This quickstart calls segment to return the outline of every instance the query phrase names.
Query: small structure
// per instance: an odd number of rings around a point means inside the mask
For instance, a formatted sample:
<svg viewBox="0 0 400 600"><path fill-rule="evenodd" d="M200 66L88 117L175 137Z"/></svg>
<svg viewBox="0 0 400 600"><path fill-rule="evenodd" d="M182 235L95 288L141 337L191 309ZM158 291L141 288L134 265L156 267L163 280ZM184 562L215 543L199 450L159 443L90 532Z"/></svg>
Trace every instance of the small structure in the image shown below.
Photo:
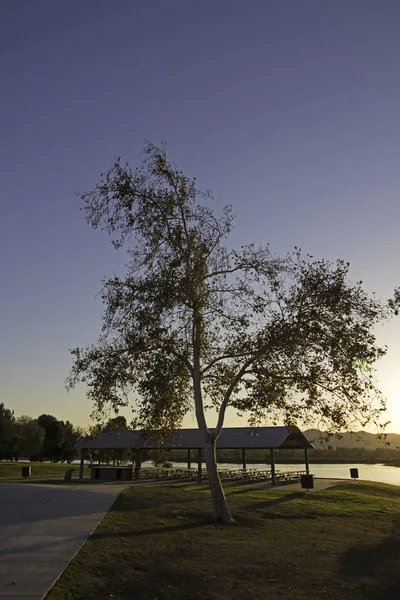
<svg viewBox="0 0 400 600"><path fill-rule="evenodd" d="M24 477L31 477L32 473L32 471L31 466L23 466L21 469L21 476Z"/></svg>
<svg viewBox="0 0 400 600"><path fill-rule="evenodd" d="M352 479L358 479L359 477L359 473L358 468L350 468L350 475Z"/></svg>
<svg viewBox="0 0 400 600"><path fill-rule="evenodd" d="M73 468L71 468L67 470L64 475L64 481L71 481L72 479L72 473L76 470Z"/></svg>
<svg viewBox="0 0 400 600"><path fill-rule="evenodd" d="M309 474L302 474L300 478L301 484L301 488L309 490L314 488L314 476Z"/></svg>
<svg viewBox="0 0 400 600"><path fill-rule="evenodd" d="M240 427L224 428L217 441L217 449L241 449L243 469L246 469L246 449L266 449L266 461L271 467L271 478L272 484L276 484L275 455L275 449L303 449L306 474L309 474L308 449L315 447L298 428L282 426L278 427ZM81 444L82 453L80 467L80 478L82 478L84 462L83 451L87 449L135 449L135 478L139 477L142 460L142 449L159 449L160 445L157 440L152 440L151 436L139 430L106 431L98 437L87 441ZM187 450L188 469L191 469L191 450L197 449L197 463L198 481L202 480L203 445L201 433L198 429L183 429L175 431L169 440L162 443L161 448L166 450L175 449ZM129 469L132 475L132 467L98 467L92 466L92 478L102 479L106 478L125 480L129 479L129 475L117 470ZM93 470L100 469L99 473L93 476Z"/></svg>
<svg viewBox="0 0 400 600"><path fill-rule="evenodd" d="M131 481L133 478L133 466L119 466L91 465L91 479L95 480L108 481Z"/></svg>

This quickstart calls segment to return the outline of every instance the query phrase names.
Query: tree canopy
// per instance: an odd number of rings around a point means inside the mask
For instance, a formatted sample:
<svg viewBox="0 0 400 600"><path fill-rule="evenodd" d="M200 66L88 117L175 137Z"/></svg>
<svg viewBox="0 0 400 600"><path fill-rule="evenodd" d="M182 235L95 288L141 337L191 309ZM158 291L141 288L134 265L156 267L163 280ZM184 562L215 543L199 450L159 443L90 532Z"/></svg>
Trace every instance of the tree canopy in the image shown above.
<svg viewBox="0 0 400 600"><path fill-rule="evenodd" d="M91 463L98 461L100 463L107 464L118 464L127 462L133 460L133 454L131 449L116 449L92 449L84 451L84 456L89 459ZM97 423L90 427L86 435L86 439L90 439L98 437L103 433L109 431L120 431L127 430L128 426L126 418L121 415L108 419L107 423Z"/></svg>
<svg viewBox="0 0 400 600"><path fill-rule="evenodd" d="M61 421L52 415L43 414L36 419L26 415L16 417L11 409L6 408L4 403L0 403L0 459L18 460L20 458L28 458L32 460L49 460L53 462L64 461L71 462L79 456L78 442L83 436L83 430L79 427L75 427L68 421Z"/></svg>
<svg viewBox="0 0 400 600"><path fill-rule="evenodd" d="M118 159L93 190L82 194L87 220L92 227L107 230L116 248L128 246L128 262L125 275L104 280L102 294L104 305L103 326L98 342L88 347L72 349L73 367L67 384L70 388L80 381L87 384L89 396L97 413L111 406L116 412L132 400L135 426L165 435L180 426L183 417L190 409L195 411L198 425L204 436L206 460L215 514L225 520L229 518L215 466L215 442L222 428L227 405L250 413L253 422L281 420L289 424L310 420L314 423L322 420L330 429L342 429L355 420L363 425L378 421L386 403L375 387L373 365L387 350L375 343L374 327L397 310L399 297L383 303L363 291L362 282L352 283L349 279L349 264L341 259L333 263L304 254L298 249L284 257L276 257L267 246L248 245L237 249L229 249L225 244L234 223L230 207L226 207L218 217L211 208L212 196L197 189L196 180L187 176L168 160L164 149L148 144L142 166L133 171ZM218 412L217 422L210 425L206 418L206 406L213 406Z"/></svg>
<svg viewBox="0 0 400 600"><path fill-rule="evenodd" d="M13 448L14 435L14 431L15 421L14 412L6 407L4 403L0 403L0 460L4 457L12 456Z"/></svg>
<svg viewBox="0 0 400 600"><path fill-rule="evenodd" d="M83 436L83 432L79 427L75 427L68 421L59 420L52 415L43 414L38 417L37 421L39 425L44 431L44 438L39 453L40 460L50 460L53 462L64 461L71 462L79 454L78 443Z"/></svg>

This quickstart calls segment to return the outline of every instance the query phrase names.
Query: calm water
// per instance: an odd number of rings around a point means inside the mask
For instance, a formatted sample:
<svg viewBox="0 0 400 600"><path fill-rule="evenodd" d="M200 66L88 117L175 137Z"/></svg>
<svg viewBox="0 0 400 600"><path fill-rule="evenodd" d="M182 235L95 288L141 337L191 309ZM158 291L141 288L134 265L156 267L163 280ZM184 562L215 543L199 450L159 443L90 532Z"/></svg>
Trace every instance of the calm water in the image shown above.
<svg viewBox="0 0 400 600"><path fill-rule="evenodd" d="M361 464L355 463L353 464L318 464L316 465L310 464L310 472L317 477L350 479L350 468L358 468L359 472L359 479L384 483L395 485L400 485L400 468L374 464ZM280 471L298 471L306 468L301 464L277 464L276 469ZM254 469L265 470L270 468L265 464L248 464L248 469ZM241 469L241 465L229 464L221 464L219 464L219 469ZM173 463L174 467L181 468L185 468L185 463ZM142 467L153 467L152 463L148 462L144 462ZM192 468L197 466L193 461Z"/></svg>
<svg viewBox="0 0 400 600"><path fill-rule="evenodd" d="M316 477L337 478L350 478L350 468L358 468L359 472L359 479L384 483L395 485L400 485L400 468L374 464L356 464L324 464L310 465L310 473L313 473ZM301 469L302 465L277 465L277 469L284 471Z"/></svg>

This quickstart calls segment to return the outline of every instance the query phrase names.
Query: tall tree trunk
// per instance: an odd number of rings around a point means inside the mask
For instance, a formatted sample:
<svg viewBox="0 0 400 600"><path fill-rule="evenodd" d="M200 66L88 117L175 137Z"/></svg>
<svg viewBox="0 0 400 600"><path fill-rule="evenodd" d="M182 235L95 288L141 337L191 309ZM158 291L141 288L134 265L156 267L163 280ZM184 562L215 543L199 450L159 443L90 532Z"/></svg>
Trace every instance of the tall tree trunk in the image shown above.
<svg viewBox="0 0 400 600"><path fill-rule="evenodd" d="M198 425L203 437L204 443L205 458L208 478L213 508L214 518L219 521L225 523L234 523L233 518L229 510L218 472L216 457L216 440L218 436L209 432L206 422L202 395L201 378L200 358L201 344L201 317L198 311L195 309L193 319L194 323L193 334L193 375L195 411Z"/></svg>
<svg viewBox="0 0 400 600"><path fill-rule="evenodd" d="M216 456L216 442L215 435L208 432L204 448L208 479L213 507L214 518L219 521L225 523L235 523L229 509L218 472Z"/></svg>

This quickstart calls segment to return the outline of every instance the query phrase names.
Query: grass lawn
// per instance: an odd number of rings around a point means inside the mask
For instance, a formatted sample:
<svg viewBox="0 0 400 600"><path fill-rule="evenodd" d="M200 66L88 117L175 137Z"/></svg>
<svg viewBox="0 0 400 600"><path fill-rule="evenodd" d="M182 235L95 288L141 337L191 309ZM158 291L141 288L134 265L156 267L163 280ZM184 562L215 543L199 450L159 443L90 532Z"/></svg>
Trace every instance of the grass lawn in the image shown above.
<svg viewBox="0 0 400 600"><path fill-rule="evenodd" d="M13 482L22 481L26 482L32 480L48 479L54 477L63 477L66 471L71 468L75 469L73 477L77 477L79 473L79 465L75 465L56 463L49 463L31 462L27 463L19 462L0 462L0 482L4 481ZM21 468L24 466L31 466L32 471L32 475L29 479L21 477Z"/></svg>
<svg viewBox="0 0 400 600"><path fill-rule="evenodd" d="M48 600L109 600L283 600L288 599L389 600L400 599L400 487L360 482L350 482L319 492L289 492L284 489L264 490L242 487L226 488L228 499L238 523L234 526L214 525L209 519L210 503L208 491L205 487L184 485L142 486L126 488L106 517L49 594Z"/></svg>

